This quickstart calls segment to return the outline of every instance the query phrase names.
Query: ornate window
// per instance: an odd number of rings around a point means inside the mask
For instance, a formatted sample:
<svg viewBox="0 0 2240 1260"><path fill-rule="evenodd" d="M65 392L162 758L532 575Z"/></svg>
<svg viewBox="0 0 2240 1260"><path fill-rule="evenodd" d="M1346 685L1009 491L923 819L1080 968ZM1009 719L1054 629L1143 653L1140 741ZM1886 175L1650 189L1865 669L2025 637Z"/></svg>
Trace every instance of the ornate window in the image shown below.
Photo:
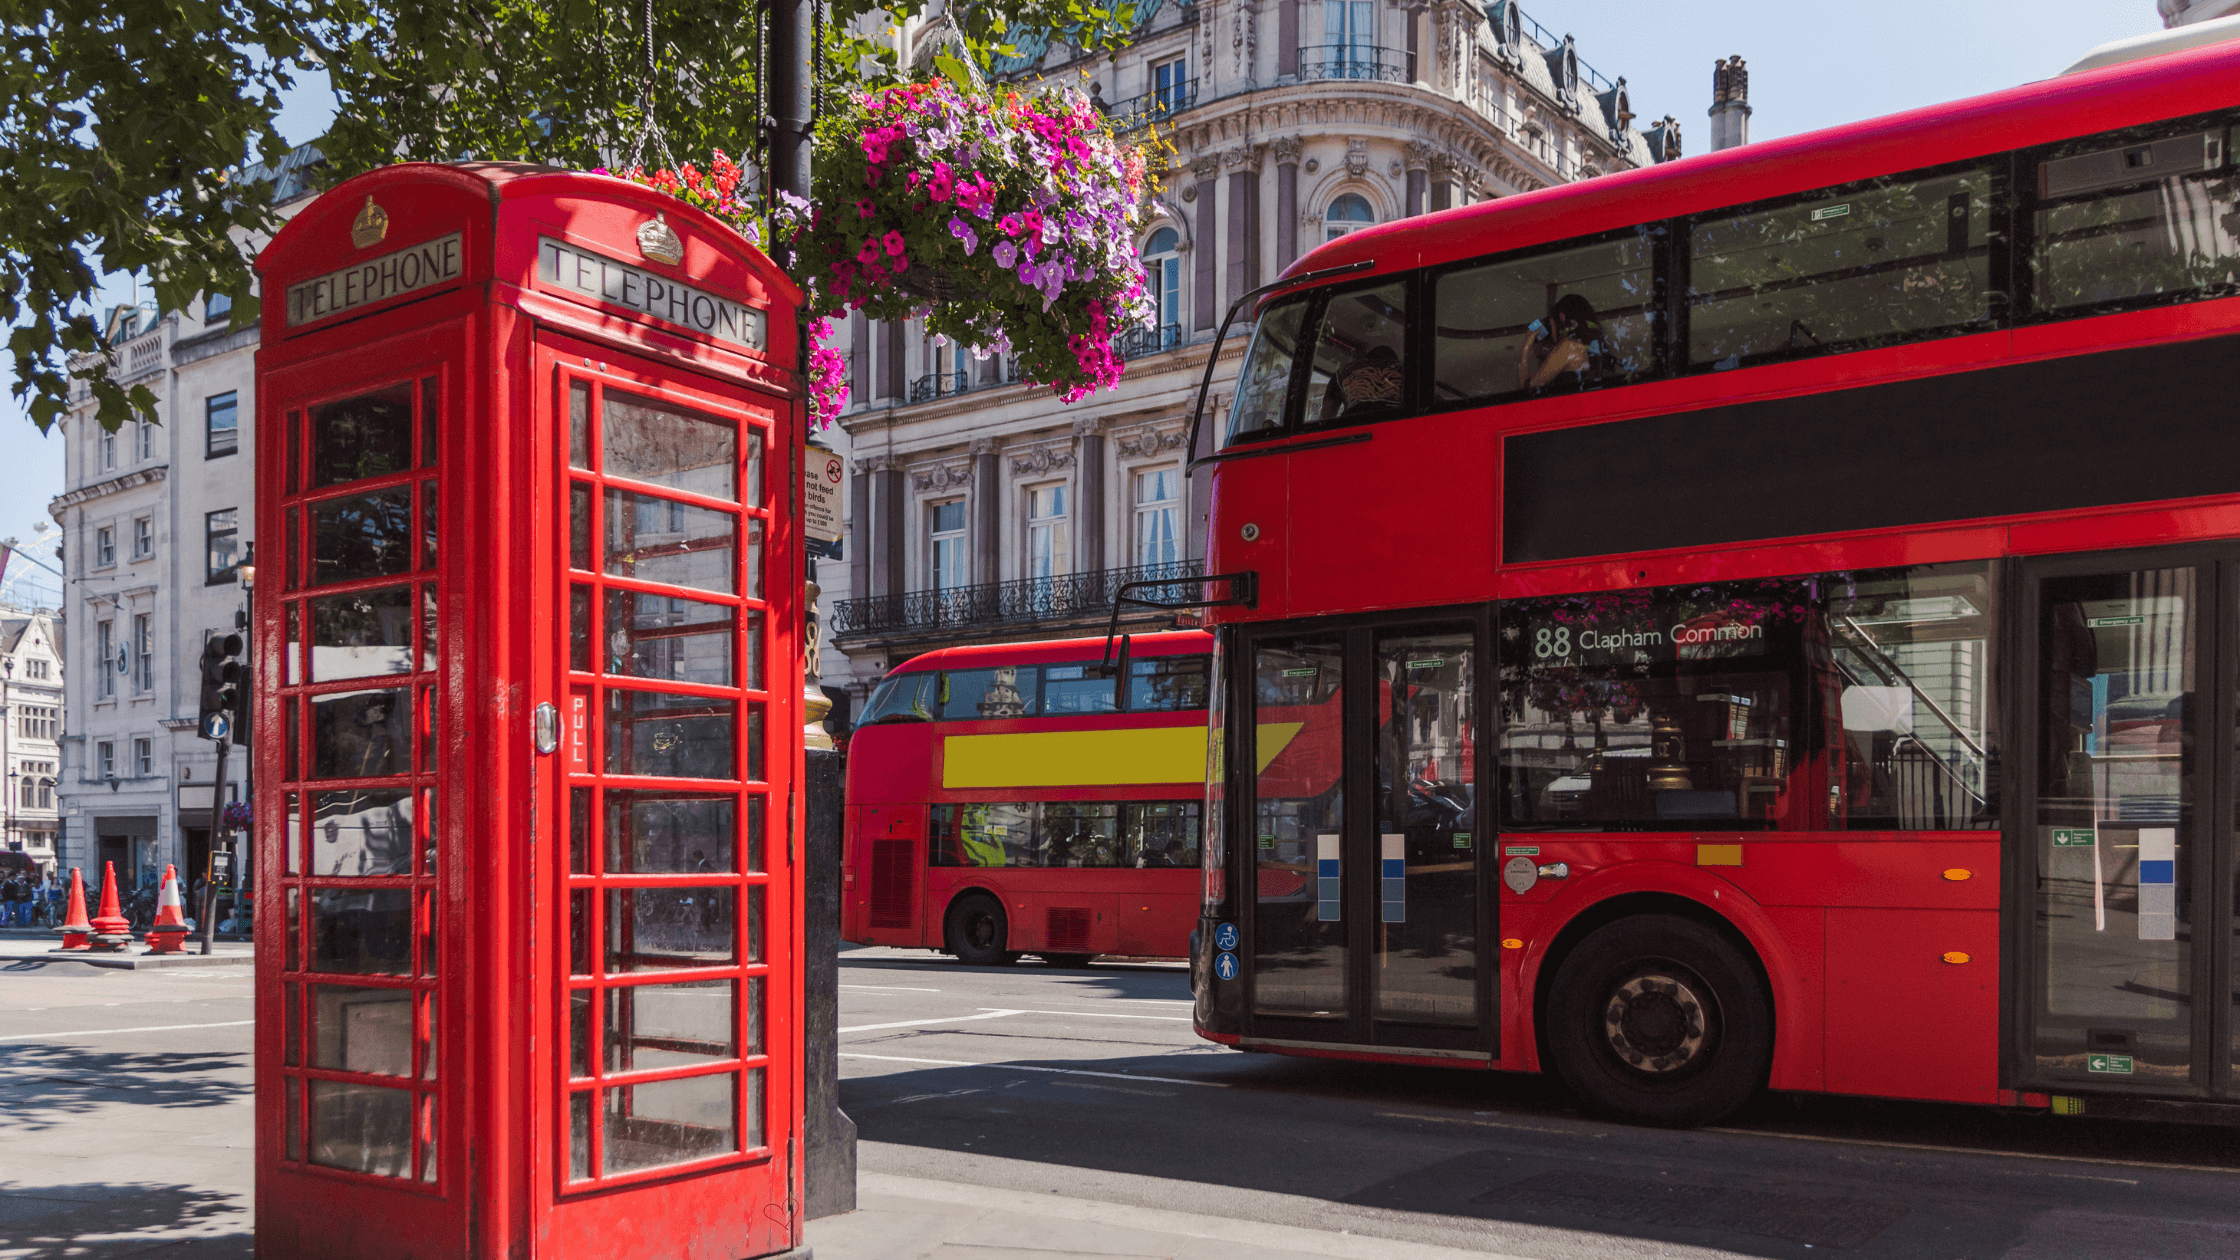
<svg viewBox="0 0 2240 1260"><path fill-rule="evenodd" d="M1143 248L1142 259L1156 304L1157 312L1154 327L1156 348L1164 350L1180 343L1183 321L1181 264L1178 233L1171 227L1162 227L1151 235Z"/></svg>
<svg viewBox="0 0 2240 1260"><path fill-rule="evenodd" d="M1375 212L1366 199L1358 194L1345 193L1333 200L1325 216L1326 240L1335 240L1344 235L1376 223Z"/></svg>

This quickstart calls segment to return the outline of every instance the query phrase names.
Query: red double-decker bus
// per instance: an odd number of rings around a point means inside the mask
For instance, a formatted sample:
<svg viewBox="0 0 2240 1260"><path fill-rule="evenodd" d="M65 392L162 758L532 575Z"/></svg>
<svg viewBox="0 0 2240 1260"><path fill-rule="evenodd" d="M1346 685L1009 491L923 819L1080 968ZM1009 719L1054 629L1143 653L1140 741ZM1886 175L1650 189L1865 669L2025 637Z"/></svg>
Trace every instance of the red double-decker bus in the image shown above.
<svg viewBox="0 0 2240 1260"><path fill-rule="evenodd" d="M2240 1118L2234 1015L2240 679L2240 173L2240 48L2229 43L1394 223L1321 246L1261 298L1228 409L1202 417L1217 658L1212 775L1195 1021L1216 1042L1288 1053L1560 1073L1594 1111L1652 1123L1704 1123L1771 1088L2041 1107L2072 1114ZM1343 710L1340 765L1319 778L1272 770L1266 746L1279 716L1311 702Z"/></svg>
<svg viewBox="0 0 2240 1260"><path fill-rule="evenodd" d="M1184 958L1198 909L1210 635L1200 630L1135 635L1125 664L1103 662L1104 639L1084 639L960 647L925 653L899 666L876 687L850 741L843 885L843 937L857 943L938 949L974 964L1007 964L1030 952L1055 965L1078 965L1099 954Z"/></svg>

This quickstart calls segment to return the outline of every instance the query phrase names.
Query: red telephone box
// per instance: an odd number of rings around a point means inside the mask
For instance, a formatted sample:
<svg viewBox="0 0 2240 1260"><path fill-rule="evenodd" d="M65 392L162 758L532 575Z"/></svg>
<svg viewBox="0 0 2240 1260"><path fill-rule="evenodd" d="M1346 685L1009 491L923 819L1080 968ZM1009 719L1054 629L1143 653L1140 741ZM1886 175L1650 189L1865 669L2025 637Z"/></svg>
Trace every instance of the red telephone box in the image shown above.
<svg viewBox="0 0 2240 1260"><path fill-rule="evenodd" d="M471 1257L756 1258L800 1247L801 953L799 835L801 581L797 464L804 412L795 348L798 291L766 257L709 215L627 181L525 165L400 165L344 182L294 218L261 256L257 527L266 562L255 613L255 822L257 841L257 1250L265 1260Z"/></svg>

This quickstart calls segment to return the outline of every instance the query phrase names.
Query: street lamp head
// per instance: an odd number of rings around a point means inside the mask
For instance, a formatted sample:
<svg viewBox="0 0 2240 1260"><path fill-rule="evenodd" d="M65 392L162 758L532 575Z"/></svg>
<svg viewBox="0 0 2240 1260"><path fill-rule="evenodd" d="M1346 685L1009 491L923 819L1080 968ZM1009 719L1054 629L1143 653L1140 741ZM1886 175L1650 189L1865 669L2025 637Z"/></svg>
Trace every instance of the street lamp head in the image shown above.
<svg viewBox="0 0 2240 1260"><path fill-rule="evenodd" d="M238 567L239 582L244 591L254 590L256 576L255 553L255 544L252 540L246 544L243 560Z"/></svg>

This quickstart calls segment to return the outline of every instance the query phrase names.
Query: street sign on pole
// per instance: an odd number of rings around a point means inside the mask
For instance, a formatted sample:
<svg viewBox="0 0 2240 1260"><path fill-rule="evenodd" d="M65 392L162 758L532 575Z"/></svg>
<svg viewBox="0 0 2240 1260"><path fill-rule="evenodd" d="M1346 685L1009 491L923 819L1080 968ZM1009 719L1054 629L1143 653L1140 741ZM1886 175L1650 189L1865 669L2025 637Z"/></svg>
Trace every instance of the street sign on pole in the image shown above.
<svg viewBox="0 0 2240 1260"><path fill-rule="evenodd" d="M807 538L828 543L841 539L840 506L841 487L846 475L846 460L843 456L810 444L804 450L804 533Z"/></svg>

